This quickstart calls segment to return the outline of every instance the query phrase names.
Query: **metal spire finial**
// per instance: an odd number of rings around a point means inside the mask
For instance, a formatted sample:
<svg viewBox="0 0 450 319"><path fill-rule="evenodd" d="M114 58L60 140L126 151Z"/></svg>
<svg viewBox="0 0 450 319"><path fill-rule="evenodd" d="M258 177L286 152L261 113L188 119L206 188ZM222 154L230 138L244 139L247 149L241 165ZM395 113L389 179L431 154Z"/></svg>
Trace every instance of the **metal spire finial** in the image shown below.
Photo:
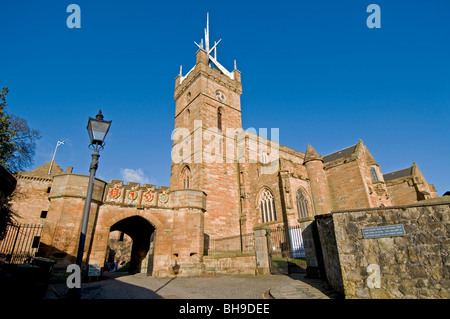
<svg viewBox="0 0 450 319"><path fill-rule="evenodd" d="M210 43L209 34L209 11L207 14L207 24L205 30L204 28L205 40L205 50L207 54L208 58L208 63L211 68L211 64L223 73L232 79L234 79L234 75L233 73L226 70L217 60L217 46L221 41L222 39L216 42L215 40L214 45L211 49L208 43ZM194 42L198 47L199 49L203 50L203 38L200 45L194 41ZM214 51L214 57L210 54ZM236 66L235 64L235 68L236 70Z"/></svg>
<svg viewBox="0 0 450 319"><path fill-rule="evenodd" d="M209 11L207 14L207 26L205 30L205 48L208 53L209 53Z"/></svg>

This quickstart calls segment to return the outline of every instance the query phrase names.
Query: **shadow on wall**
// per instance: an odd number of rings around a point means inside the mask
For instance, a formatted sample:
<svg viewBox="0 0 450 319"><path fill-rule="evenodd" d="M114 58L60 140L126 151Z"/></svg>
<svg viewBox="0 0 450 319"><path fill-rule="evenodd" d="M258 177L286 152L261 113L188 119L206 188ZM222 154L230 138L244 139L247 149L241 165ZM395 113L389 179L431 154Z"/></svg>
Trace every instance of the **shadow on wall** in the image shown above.
<svg viewBox="0 0 450 319"><path fill-rule="evenodd" d="M124 219L114 224L110 229L111 232L117 231L128 235L132 240L130 256L129 274L133 274L143 272L149 273L149 267L150 261L146 259L150 248L150 242L155 230L154 226L143 218L138 216L132 216ZM76 256L69 254L65 251L41 242L39 250L36 254L36 256L52 259L56 262L52 274L52 281L64 281L69 274L65 271L70 264L75 264L76 260ZM90 245L84 253L90 254L93 248L91 239ZM106 258L110 257L106 250L105 255ZM100 267L103 271L104 264L100 264ZM122 266L121 262L118 266Z"/></svg>

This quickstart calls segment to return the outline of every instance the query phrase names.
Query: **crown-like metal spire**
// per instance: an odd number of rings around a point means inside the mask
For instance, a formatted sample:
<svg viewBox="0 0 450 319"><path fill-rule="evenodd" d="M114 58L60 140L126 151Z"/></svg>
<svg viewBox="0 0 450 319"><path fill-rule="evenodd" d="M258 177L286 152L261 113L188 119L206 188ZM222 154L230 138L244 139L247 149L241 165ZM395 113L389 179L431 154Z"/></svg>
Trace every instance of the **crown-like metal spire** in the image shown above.
<svg viewBox="0 0 450 319"><path fill-rule="evenodd" d="M210 37L209 26L209 13L207 13L207 22L206 27L204 30L205 38L201 40L200 45L194 41L198 48L202 50L206 51L208 58L208 63L211 67L211 63L219 70L224 74L234 80L234 73L230 72L217 61L217 45L221 42L221 38L218 42L214 41L214 46L210 49L210 40L209 35ZM180 67L180 76L182 81L187 75L183 76ZM203 49L203 43L206 46ZM214 57L211 55L214 51ZM235 63L235 70L236 68L236 61ZM190 70L188 73L189 74Z"/></svg>

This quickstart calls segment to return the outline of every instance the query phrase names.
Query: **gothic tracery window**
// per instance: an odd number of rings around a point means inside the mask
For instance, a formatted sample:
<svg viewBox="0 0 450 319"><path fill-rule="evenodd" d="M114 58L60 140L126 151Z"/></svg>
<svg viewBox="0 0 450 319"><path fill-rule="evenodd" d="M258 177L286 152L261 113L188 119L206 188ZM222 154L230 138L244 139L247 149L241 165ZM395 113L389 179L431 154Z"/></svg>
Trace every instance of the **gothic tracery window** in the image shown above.
<svg viewBox="0 0 450 319"><path fill-rule="evenodd" d="M260 197L260 201L259 202L261 214L262 222L263 223L271 222L276 220L276 216L274 198L272 194L268 189L264 189Z"/></svg>
<svg viewBox="0 0 450 319"><path fill-rule="evenodd" d="M296 198L297 208L299 219L301 219L309 217L308 202L307 198L304 192L300 189L297 191Z"/></svg>
<svg viewBox="0 0 450 319"><path fill-rule="evenodd" d="M183 170L182 174L181 178L182 176L183 189L189 189L190 185L190 181L191 175L190 177L191 173L190 170L188 166L186 166Z"/></svg>

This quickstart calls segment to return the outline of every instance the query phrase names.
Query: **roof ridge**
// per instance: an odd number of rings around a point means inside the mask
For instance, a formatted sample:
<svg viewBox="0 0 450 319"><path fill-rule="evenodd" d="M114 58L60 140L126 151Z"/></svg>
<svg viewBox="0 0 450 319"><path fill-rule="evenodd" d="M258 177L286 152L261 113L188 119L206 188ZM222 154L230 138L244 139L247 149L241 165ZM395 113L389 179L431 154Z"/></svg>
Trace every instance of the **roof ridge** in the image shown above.
<svg viewBox="0 0 450 319"><path fill-rule="evenodd" d="M358 144L357 142L356 144L349 146L339 150L326 155L325 156L331 155L339 152L350 148L353 147L357 146Z"/></svg>
<svg viewBox="0 0 450 319"><path fill-rule="evenodd" d="M411 176L413 173L413 166L411 166L406 168L405 168L395 171L383 174L383 177L385 181L391 180L404 177Z"/></svg>
<svg viewBox="0 0 450 319"><path fill-rule="evenodd" d="M337 151L324 156L323 159L324 163L326 162L330 162L340 158L343 157L353 154L355 152L356 148L358 145L358 143L343 149ZM349 151L347 150L352 150L352 152L348 154L345 152L343 151ZM345 153L343 154L339 154L343 152Z"/></svg>
<svg viewBox="0 0 450 319"><path fill-rule="evenodd" d="M386 175L398 172L405 170L412 169L413 167L414 166L409 166L411 167L408 167L394 171L383 174L384 175Z"/></svg>

